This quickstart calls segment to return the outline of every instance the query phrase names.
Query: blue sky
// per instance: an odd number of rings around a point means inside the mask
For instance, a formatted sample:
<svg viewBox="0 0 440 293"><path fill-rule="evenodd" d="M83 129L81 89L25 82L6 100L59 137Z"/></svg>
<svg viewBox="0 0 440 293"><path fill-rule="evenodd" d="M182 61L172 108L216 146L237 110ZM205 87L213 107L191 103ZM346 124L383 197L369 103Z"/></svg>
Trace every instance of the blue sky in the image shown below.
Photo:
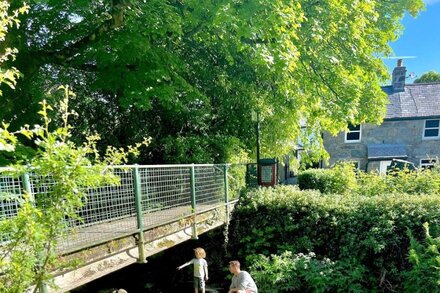
<svg viewBox="0 0 440 293"><path fill-rule="evenodd" d="M393 49L396 56L415 56L418 58L412 59L405 59L404 63L407 68L407 74L414 72L417 77L428 71L433 70L440 72L440 0L425 0L426 6L426 11L421 12L417 18L413 18L408 15L404 17L403 22L404 30L402 35L397 41L390 44ZM390 72L395 66L397 60L385 60ZM407 83L412 83L414 79L407 79Z"/></svg>

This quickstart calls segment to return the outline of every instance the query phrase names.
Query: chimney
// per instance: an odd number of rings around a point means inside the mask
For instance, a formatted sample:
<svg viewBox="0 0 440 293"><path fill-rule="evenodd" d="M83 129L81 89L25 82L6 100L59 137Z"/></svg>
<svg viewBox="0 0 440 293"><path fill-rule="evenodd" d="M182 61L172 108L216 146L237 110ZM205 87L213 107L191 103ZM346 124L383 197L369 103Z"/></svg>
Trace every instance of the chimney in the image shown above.
<svg viewBox="0 0 440 293"><path fill-rule="evenodd" d="M398 59L397 63L397 67L394 68L392 75L392 84L394 91L398 92L400 91L404 91L405 81L406 71L406 67L403 66L403 59Z"/></svg>

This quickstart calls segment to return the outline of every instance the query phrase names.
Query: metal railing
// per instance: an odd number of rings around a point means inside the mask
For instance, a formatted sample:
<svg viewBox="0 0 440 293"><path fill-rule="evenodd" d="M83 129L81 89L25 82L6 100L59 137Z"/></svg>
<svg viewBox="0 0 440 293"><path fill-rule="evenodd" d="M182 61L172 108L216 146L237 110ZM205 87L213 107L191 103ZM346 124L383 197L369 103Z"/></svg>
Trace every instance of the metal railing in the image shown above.
<svg viewBox="0 0 440 293"><path fill-rule="evenodd" d="M113 166L113 171L120 179L120 184L102 186L98 188L87 189L87 196L83 206L77 212L81 219L66 219L66 225L76 231L59 241L59 247L60 253L68 253L89 247L112 240L139 233L139 242L143 242L143 231L222 206L226 206L227 212L229 203L237 198L240 190L245 184L246 165L206 165L192 164L190 165L135 165ZM25 189L35 196L45 196L49 195L53 181L39 177L38 174L26 174L20 178L15 178L8 174L6 168L0 168L0 220L15 216L20 208L19 201ZM5 235L0 235L0 240L5 240Z"/></svg>

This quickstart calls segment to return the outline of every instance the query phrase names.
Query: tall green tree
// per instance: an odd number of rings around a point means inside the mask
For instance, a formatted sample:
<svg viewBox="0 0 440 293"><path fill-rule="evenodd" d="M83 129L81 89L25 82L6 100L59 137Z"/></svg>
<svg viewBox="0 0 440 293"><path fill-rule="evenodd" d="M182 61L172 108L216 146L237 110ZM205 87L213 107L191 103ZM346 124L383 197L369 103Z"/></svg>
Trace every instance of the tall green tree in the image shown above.
<svg viewBox="0 0 440 293"><path fill-rule="evenodd" d="M436 82L440 82L440 73L439 73L435 71L430 71L423 74L418 78L414 80L414 83L421 83Z"/></svg>
<svg viewBox="0 0 440 293"><path fill-rule="evenodd" d="M6 93L0 102L4 105L0 118L12 121L11 127L36 123L35 110L43 93L60 83L71 85L82 98L74 106L82 118L75 121L74 137L79 138L89 132L99 132L103 138L102 144L125 145L145 136L152 136L151 146L141 157L144 162L216 162L228 160L241 151L252 155L255 149L255 123L251 119L251 112L260 112L262 135L262 156L279 156L291 149L300 134L300 122L306 122L308 126L301 140L306 147L316 149L322 156L322 146L319 133L324 130L336 133L346 127L347 123L380 122L385 112L386 98L379 85L388 78L386 69L380 57L390 54L389 42L397 38L401 30L400 21L406 11L415 16L423 6L422 0L371 1L351 0L254 0L185 0L118 0L34 1L21 29L15 30L10 42L20 49L16 64L24 76L14 93Z"/></svg>

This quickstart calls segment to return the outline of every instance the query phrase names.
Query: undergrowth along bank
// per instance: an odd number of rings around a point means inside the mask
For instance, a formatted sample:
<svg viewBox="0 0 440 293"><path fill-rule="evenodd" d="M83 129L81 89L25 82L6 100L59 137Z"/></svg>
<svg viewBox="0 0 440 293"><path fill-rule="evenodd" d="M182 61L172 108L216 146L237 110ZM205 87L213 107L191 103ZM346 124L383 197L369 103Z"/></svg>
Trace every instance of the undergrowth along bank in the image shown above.
<svg viewBox="0 0 440 293"><path fill-rule="evenodd" d="M350 291L367 290L404 291L410 278L418 273L414 264L409 262L410 234L414 238L413 242L424 244L426 237L423 224L429 223L432 237L439 235L440 219L440 194L412 194L396 193L376 195L342 194L322 194L318 191L303 191L291 186L280 186L275 188L267 188L252 190L243 195L239 204L235 210L230 229L230 249L240 260L246 260L245 266L250 266L257 279L260 278L260 285L267 284L277 287L282 292L299 291L314 288L318 291ZM429 273L420 274L423 279L420 283L437 288L438 270L433 267ZM294 270L288 266L281 272L270 265L277 257L280 262L297 263ZM271 285L265 281L267 271L278 272ZM424 254L423 249L419 248L419 255ZM325 274L330 270L333 274Z"/></svg>

